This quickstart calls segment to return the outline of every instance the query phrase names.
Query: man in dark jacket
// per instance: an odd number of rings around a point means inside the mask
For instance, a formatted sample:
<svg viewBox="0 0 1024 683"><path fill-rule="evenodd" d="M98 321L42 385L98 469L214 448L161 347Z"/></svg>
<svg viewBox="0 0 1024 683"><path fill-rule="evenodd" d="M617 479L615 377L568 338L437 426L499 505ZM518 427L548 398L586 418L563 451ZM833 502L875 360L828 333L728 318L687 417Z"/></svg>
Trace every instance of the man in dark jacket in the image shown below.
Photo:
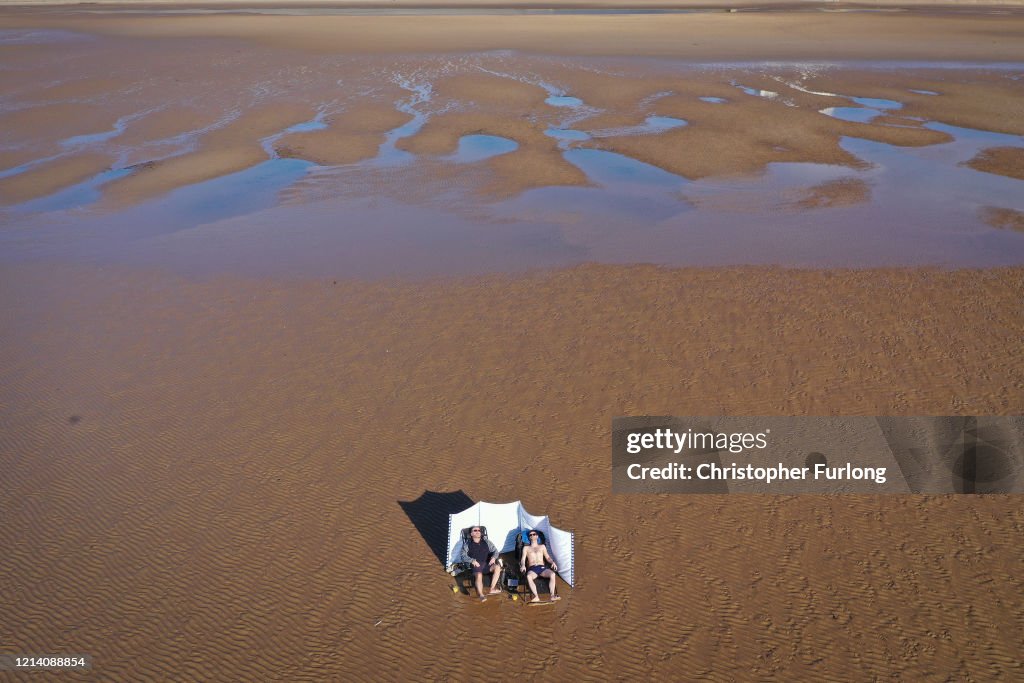
<svg viewBox="0 0 1024 683"><path fill-rule="evenodd" d="M497 587L501 572L501 568L498 562L499 552L491 541L483 537L482 528L478 526L473 526L470 531L470 541L463 544L461 555L461 562L471 565L474 576L476 589L481 601L487 600L483 590L483 573L491 573L492 579L489 594L500 594L501 592Z"/></svg>

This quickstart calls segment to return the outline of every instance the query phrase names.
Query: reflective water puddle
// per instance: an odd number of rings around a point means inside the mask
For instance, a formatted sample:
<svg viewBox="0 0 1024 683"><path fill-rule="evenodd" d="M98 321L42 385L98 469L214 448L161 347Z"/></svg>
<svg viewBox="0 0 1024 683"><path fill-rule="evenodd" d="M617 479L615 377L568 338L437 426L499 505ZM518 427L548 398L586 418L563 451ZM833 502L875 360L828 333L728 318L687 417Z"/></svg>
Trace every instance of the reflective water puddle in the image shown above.
<svg viewBox="0 0 1024 683"><path fill-rule="evenodd" d="M773 91L753 88L738 83L734 81L730 83L732 85L748 95L760 97L767 99L775 99L779 97L779 93Z"/></svg>
<svg viewBox="0 0 1024 683"><path fill-rule="evenodd" d="M561 141L572 142L579 142L591 139L590 134L584 131L570 129L552 128L548 128L544 134Z"/></svg>
<svg viewBox="0 0 1024 683"><path fill-rule="evenodd" d="M270 159L248 169L175 190L162 199L155 200L154 207L165 222L171 225L189 226L214 222L226 218L254 213L275 206L280 192L302 178L315 164L301 159L287 158Z"/></svg>
<svg viewBox="0 0 1024 683"><path fill-rule="evenodd" d="M424 126L430 115L422 108L432 99L432 85L428 83L415 83L402 79L398 79L398 84L403 88L411 93L408 98L395 103L396 109L413 117L410 121L388 132L385 141L380 147L374 163L383 166L392 166L410 163L415 159L415 155L400 149L396 147L398 140L414 135Z"/></svg>
<svg viewBox="0 0 1024 683"><path fill-rule="evenodd" d="M85 181L47 196L25 202L14 207L14 211L21 213L40 213L65 211L91 205L99 201L101 194L101 189L104 184L130 174L132 169L106 170Z"/></svg>
<svg viewBox="0 0 1024 683"><path fill-rule="evenodd" d="M848 99L862 106L860 107L831 107L820 110L821 113L841 120L860 123L868 123L877 117L903 107L902 103L892 100L875 98L844 96L831 93L813 93Z"/></svg>
<svg viewBox="0 0 1024 683"><path fill-rule="evenodd" d="M903 107L902 103L896 101L885 99L861 97L850 97L851 100L865 107L873 108L882 110L899 109Z"/></svg>
<svg viewBox="0 0 1024 683"><path fill-rule="evenodd" d="M643 124L632 126L594 130L589 132L590 136L596 138L612 137L655 134L687 125L685 120L671 117L659 116L648 116Z"/></svg>
<svg viewBox="0 0 1024 683"><path fill-rule="evenodd" d="M457 151L445 159L458 163L473 163L497 156L515 151L519 145L515 141L498 136L478 134L464 136L460 138Z"/></svg>
<svg viewBox="0 0 1024 683"><path fill-rule="evenodd" d="M102 143L122 135L128 124L149 114L152 111L145 111L121 117L116 121L112 129L98 133L75 136L61 141L60 146L64 148L79 148Z"/></svg>
<svg viewBox="0 0 1024 683"><path fill-rule="evenodd" d="M831 107L820 110L821 113L831 117L846 121L860 123L868 123L884 113L878 109L859 107Z"/></svg>
<svg viewBox="0 0 1024 683"><path fill-rule="evenodd" d="M609 187L628 185L654 189L679 188L685 181L681 177L654 166L621 154L597 149L576 148L563 152L564 157L583 171L592 182Z"/></svg>
<svg viewBox="0 0 1024 683"><path fill-rule="evenodd" d="M544 100L549 105L556 107L579 107L583 105L583 101L580 99L575 97L562 95L551 95Z"/></svg>

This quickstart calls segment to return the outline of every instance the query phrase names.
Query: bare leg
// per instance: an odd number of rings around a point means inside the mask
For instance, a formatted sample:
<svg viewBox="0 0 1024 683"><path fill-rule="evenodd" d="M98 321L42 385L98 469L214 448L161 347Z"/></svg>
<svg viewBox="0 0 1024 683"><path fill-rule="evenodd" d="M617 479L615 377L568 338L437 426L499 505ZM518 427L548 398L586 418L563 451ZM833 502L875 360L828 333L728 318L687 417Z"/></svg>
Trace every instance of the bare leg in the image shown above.
<svg viewBox="0 0 1024 683"><path fill-rule="evenodd" d="M483 584L482 573L478 572L474 572L475 584L476 589L481 601L486 600L483 590Z"/></svg>
<svg viewBox="0 0 1024 683"><path fill-rule="evenodd" d="M553 601L561 599L556 593L556 573L552 570L548 570L546 573L549 581L550 600Z"/></svg>
<svg viewBox="0 0 1024 683"><path fill-rule="evenodd" d="M530 602L538 602L540 601L535 583L535 577L532 572L526 574L527 581L533 597Z"/></svg>
<svg viewBox="0 0 1024 683"><path fill-rule="evenodd" d="M501 569L496 563L493 567L491 584L489 594L500 594L501 591L497 589L497 585L500 579L501 573Z"/></svg>

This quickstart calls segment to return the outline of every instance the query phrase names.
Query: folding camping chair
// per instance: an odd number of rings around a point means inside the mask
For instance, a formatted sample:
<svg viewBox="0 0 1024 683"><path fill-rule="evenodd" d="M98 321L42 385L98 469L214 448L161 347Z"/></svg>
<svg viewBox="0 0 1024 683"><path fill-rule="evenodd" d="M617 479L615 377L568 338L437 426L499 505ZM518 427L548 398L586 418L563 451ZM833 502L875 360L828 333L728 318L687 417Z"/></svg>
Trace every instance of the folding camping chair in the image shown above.
<svg viewBox="0 0 1024 683"><path fill-rule="evenodd" d="M456 562L449 572L455 579L457 589L464 593L470 593L474 587L474 579L471 563ZM481 542L486 542L488 538L486 526L480 525L472 525L461 530L461 539L462 547L467 546L471 539L470 532L472 528L481 528ZM497 571L501 572L498 584L503 590L507 590L504 561L499 554ZM489 576L492 572L484 572L485 577ZM486 577L483 585L489 585Z"/></svg>
<svg viewBox="0 0 1024 683"><path fill-rule="evenodd" d="M522 529L517 533L515 545L515 563L506 569L505 579L507 590L514 595L528 599L532 597L525 571L520 570L525 546L530 545L528 534L535 531L538 535L538 542L547 546L547 538L543 531L536 529ZM535 583L538 593L550 593L549 579L541 577L535 577ZM550 570L549 565L545 561L544 566Z"/></svg>

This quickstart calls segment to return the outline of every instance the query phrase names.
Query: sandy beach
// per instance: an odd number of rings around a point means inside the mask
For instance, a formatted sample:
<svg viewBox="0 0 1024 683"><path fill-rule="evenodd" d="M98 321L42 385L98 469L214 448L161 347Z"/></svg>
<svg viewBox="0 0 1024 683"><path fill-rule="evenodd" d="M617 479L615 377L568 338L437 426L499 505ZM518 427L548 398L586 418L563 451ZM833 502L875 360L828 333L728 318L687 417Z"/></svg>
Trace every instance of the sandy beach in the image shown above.
<svg viewBox="0 0 1024 683"><path fill-rule="evenodd" d="M1024 17L1015 10L797 11L637 15L185 15L3 6L0 10L0 320L0 548L0 654L90 654L94 671L59 673L66 680L380 680L496 678L783 680L1016 680L1021 674L1024 512L1017 496L611 495L611 418L624 415L1019 415L1024 409L1024 208L1022 196ZM454 594L433 547L403 506L429 492L492 502L518 501L576 533L576 585L548 609ZM442 527L443 510L427 510L424 520Z"/></svg>
<svg viewBox="0 0 1024 683"><path fill-rule="evenodd" d="M611 496L607 455L611 417L620 414L875 414L1020 413L1024 378L1019 356L1021 271L894 271L677 270L594 266L528 277L428 283L280 282L226 278L201 282L145 271L37 267L4 269L4 317L22 323L3 331L4 547L4 642L35 651L71 647L91 654L104 677L363 679L371 666L386 678L500 676L517 671L548 677L818 677L850 681L886 672L929 679L956 674L987 681L1016 674L1023 514L1014 497L842 496ZM578 583L552 615L501 602L479 605L447 591L450 579L399 504L426 491L463 491L471 500L521 500L576 530ZM522 652L544 653L524 664Z"/></svg>

